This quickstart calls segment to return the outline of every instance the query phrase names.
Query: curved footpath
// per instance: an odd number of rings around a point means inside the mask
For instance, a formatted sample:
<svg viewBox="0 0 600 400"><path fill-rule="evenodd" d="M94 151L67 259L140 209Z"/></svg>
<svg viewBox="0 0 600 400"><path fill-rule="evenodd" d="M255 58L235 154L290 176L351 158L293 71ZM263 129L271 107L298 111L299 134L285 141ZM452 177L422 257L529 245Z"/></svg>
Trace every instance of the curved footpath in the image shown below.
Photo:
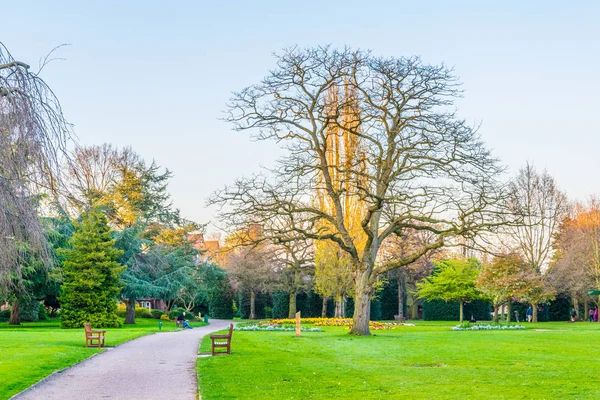
<svg viewBox="0 0 600 400"><path fill-rule="evenodd" d="M196 363L199 344L204 335L227 328L232 321L212 320L208 326L174 332L163 332L141 337L99 354L59 373L55 374L12 398L16 400L51 399L63 400L74 399L121 399L134 400L197 399L197 380Z"/></svg>

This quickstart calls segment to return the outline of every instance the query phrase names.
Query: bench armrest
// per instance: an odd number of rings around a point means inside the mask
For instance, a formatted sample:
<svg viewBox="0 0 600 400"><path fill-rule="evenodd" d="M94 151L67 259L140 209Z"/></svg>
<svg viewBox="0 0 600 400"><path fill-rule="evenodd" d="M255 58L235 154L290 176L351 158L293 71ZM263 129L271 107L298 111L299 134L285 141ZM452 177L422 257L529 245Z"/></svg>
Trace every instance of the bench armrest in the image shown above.
<svg viewBox="0 0 600 400"><path fill-rule="evenodd" d="M230 338L231 336L227 334L223 334L219 335L210 335L210 338L213 339L221 339Z"/></svg>
<svg viewBox="0 0 600 400"><path fill-rule="evenodd" d="M106 333L106 330L91 330L87 332L97 334L103 333L102 334Z"/></svg>

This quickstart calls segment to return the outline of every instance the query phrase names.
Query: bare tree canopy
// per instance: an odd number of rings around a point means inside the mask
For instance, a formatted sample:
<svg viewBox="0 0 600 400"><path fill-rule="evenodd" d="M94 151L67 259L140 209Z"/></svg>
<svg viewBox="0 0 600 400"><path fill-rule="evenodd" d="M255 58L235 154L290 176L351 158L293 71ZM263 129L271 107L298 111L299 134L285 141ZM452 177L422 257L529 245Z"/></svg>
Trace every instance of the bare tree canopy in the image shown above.
<svg viewBox="0 0 600 400"><path fill-rule="evenodd" d="M470 237L495 226L495 214L499 196L496 180L502 169L486 148L473 128L457 117L453 109L454 99L461 94L459 84L448 67L424 65L418 58L382 58L365 51L320 47L306 50L291 48L276 56L277 66L259 83L234 94L230 102L228 119L238 131L250 130L258 140L276 140L288 151L276 167L262 175L242 179L215 194L208 203L229 205L224 217L234 221L240 215L254 215L258 220L285 214L290 223L286 230L307 238L334 242L351 257L355 272L355 306L353 334L368 334L369 303L378 276L392 269L412 263L432 250L443 246L457 237ZM436 239L393 263L376 264L379 250L384 240L392 235L402 236L419 231L430 231ZM362 205L358 216L361 235L352 234L345 204L349 196ZM330 143L346 144L356 150L353 156L332 165ZM325 193L329 207L320 207L315 199L316 193ZM331 140L329 135L343 135L344 140ZM332 88L340 88L334 96L330 95Z"/></svg>
<svg viewBox="0 0 600 400"><path fill-rule="evenodd" d="M553 177L546 171L538 172L533 165L528 163L520 171L510 186L510 207L512 212L520 217L520 223L508 227L513 231L511 237L517 242L516 246L529 264L539 272L547 265L552 255L554 237L562 220L567 214L569 206L567 196L560 190Z"/></svg>
<svg viewBox="0 0 600 400"><path fill-rule="evenodd" d="M70 138L70 127L65 121L59 101L47 84L23 62L15 60L2 43L0 43L0 294L7 291L11 285L20 281L20 272L19 265L26 253L37 254L43 258L48 258L45 236L38 216L37 207L41 190L51 193L57 188L60 160L64 154L66 143Z"/></svg>

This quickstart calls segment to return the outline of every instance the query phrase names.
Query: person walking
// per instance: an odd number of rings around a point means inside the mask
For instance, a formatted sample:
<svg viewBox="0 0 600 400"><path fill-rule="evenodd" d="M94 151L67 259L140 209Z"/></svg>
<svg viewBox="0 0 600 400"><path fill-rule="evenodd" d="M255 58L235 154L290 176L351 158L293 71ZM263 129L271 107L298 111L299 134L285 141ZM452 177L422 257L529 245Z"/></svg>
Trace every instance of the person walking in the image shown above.
<svg viewBox="0 0 600 400"><path fill-rule="evenodd" d="M589 322L593 322L594 321L594 317L595 309L591 308L589 311Z"/></svg>
<svg viewBox="0 0 600 400"><path fill-rule="evenodd" d="M597 322L598 320L598 307L596 307L594 313L594 322Z"/></svg>
<svg viewBox="0 0 600 400"><path fill-rule="evenodd" d="M526 312L527 322L531 323L532 322L533 310L531 306L529 306Z"/></svg>
<svg viewBox="0 0 600 400"><path fill-rule="evenodd" d="M571 322L575 322L577 317L577 312L574 307L573 307L570 314L571 316Z"/></svg>

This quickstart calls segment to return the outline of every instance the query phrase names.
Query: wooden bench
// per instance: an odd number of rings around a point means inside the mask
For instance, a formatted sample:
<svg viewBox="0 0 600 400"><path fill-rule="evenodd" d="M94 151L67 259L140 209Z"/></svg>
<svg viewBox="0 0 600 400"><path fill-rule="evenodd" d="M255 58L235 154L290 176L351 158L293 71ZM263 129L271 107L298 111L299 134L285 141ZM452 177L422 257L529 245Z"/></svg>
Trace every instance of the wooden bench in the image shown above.
<svg viewBox="0 0 600 400"><path fill-rule="evenodd" d="M91 323L84 323L85 334L86 338L86 347L103 347L104 345L105 333L107 332L104 330L91 330ZM97 342L96 346L93 342Z"/></svg>
<svg viewBox="0 0 600 400"><path fill-rule="evenodd" d="M230 324L229 329L229 334L211 335L210 334L210 338L212 342L212 354L213 356L221 354L231 354L231 342L233 330L233 324ZM216 349L218 348L226 348L226 352L221 351L217 352Z"/></svg>

